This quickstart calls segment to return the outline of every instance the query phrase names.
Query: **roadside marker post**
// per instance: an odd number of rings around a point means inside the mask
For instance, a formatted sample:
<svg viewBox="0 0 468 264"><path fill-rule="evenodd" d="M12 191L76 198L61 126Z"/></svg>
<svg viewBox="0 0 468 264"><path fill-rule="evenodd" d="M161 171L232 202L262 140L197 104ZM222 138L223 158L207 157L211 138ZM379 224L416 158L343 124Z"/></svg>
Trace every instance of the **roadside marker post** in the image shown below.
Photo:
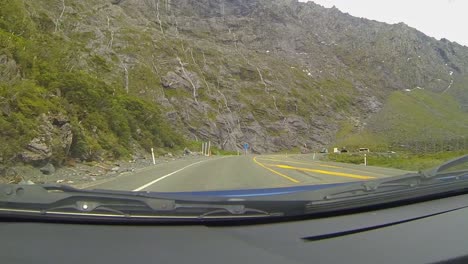
<svg viewBox="0 0 468 264"><path fill-rule="evenodd" d="M367 154L364 154L364 165L367 166Z"/></svg>
<svg viewBox="0 0 468 264"><path fill-rule="evenodd" d="M154 153L154 149L152 148L151 147L151 151L153 163L154 166L156 163Z"/></svg>

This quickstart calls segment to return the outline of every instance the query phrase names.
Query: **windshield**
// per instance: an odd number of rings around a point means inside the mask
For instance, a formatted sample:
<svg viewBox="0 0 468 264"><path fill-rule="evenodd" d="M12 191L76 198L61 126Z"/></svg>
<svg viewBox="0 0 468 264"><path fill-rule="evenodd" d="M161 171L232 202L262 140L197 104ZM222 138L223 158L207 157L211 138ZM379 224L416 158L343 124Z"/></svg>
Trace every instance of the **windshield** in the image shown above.
<svg viewBox="0 0 468 264"><path fill-rule="evenodd" d="M209 217L219 215L279 216L289 214L285 208L295 208L294 214L313 212L310 201L357 198L370 192L375 196L384 191L405 191L399 198L410 197L408 186L434 186L453 180L464 181L468 170L468 145L468 40L464 31L464 14L455 15L467 5L457 1L415 4L400 1L376 4L372 1L220 0L87 0L81 1L51 0L0 1L0 210L44 210L102 214L149 214L145 210L177 212L185 216ZM302 207L289 203L276 208L266 202L274 200L300 201ZM263 203L253 205L238 202L258 199ZM65 202L79 194L81 198L73 201L74 209ZM141 196L136 200L117 196L127 194ZM450 191L465 184L450 182ZM432 11L440 13L435 25ZM421 14L421 4L431 11ZM431 193L444 191L431 187Z"/></svg>

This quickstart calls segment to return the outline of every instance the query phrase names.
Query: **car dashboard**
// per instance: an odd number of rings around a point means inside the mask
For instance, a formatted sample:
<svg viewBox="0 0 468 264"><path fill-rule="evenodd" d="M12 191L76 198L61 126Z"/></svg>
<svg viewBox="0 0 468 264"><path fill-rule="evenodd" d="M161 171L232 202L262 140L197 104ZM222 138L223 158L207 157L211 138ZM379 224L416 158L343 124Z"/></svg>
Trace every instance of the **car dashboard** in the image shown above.
<svg viewBox="0 0 468 264"><path fill-rule="evenodd" d="M0 222L0 256L3 263L187 263L376 263L468 263L468 195L460 195L452 197L378 210L321 218L272 223L244 225L105 225L26 222L4 221Z"/></svg>

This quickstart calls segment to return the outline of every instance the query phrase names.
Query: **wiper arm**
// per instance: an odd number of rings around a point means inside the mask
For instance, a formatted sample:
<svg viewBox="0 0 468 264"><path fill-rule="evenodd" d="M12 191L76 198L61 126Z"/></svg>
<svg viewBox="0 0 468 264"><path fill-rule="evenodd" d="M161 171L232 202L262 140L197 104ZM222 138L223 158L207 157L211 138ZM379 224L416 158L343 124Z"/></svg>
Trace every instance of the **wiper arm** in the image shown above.
<svg viewBox="0 0 468 264"><path fill-rule="evenodd" d="M403 191L409 189L413 189L426 186L452 183L455 181L459 181L468 180L468 170L444 172L449 169L468 162L468 155L463 156L447 162L431 170L407 174L400 176L363 182L359 184L353 184L327 194L323 196L324 200L329 200L337 198L352 197L356 197L361 195L365 195L381 193L393 191Z"/></svg>
<svg viewBox="0 0 468 264"><path fill-rule="evenodd" d="M278 216L282 213L275 213L271 214L265 210L247 207L243 204L221 201L196 202L188 200L176 200L157 197L150 193L142 192L95 191L76 189L68 186L58 185L0 185L0 212L31 214L44 216L71 215L83 217L113 217L133 219L205 219L248 218Z"/></svg>
<svg viewBox="0 0 468 264"><path fill-rule="evenodd" d="M151 209L161 211L173 210L175 206L173 200L142 197L140 193L132 193L114 192L83 190L64 185L5 185L0 185L0 206L13 205L17 205L18 207L35 208L40 207L48 209L55 208L70 207L73 201L76 209L85 212L96 209L100 205L105 204L110 205L114 204L126 203L132 206L138 205L142 207L145 206Z"/></svg>
<svg viewBox="0 0 468 264"><path fill-rule="evenodd" d="M437 167L430 171L424 173L426 176L431 177L435 177L444 171L448 170L449 169L460 165L468 162L468 155L464 155L466 156L462 156L449 161Z"/></svg>
<svg viewBox="0 0 468 264"><path fill-rule="evenodd" d="M198 218L203 218L210 215L226 214L227 213L230 215L243 215L249 213L253 213L258 214L261 216L269 216L270 214L263 210L258 209L248 208L244 205L240 205L210 204L200 204L188 203L180 204L176 203L174 208L193 209L208 209L208 211L198 216Z"/></svg>
<svg viewBox="0 0 468 264"><path fill-rule="evenodd" d="M428 179L425 175L419 173L415 174L408 174L401 176L397 177L393 177L390 179L385 179L370 181L363 182L359 184L353 184L349 186L346 186L339 191L335 191L324 196L324 200L328 200L336 198L343 198L347 196L353 196L353 197L391 191L412 188L419 186Z"/></svg>
<svg viewBox="0 0 468 264"><path fill-rule="evenodd" d="M337 188L320 190L312 194L313 198L306 206L306 212L311 213L320 213L379 205L412 200L445 195L450 194L463 193L468 191L468 171L458 172L439 174L431 176L422 173L408 174L400 176L352 184Z"/></svg>

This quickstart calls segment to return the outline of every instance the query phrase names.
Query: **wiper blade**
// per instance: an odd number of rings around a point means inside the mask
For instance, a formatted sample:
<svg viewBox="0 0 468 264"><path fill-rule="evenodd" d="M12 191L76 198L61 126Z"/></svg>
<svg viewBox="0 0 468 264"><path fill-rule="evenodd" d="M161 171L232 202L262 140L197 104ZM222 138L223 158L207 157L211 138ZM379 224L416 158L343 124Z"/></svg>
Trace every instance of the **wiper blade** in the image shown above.
<svg viewBox="0 0 468 264"><path fill-rule="evenodd" d="M197 201L166 199L147 192L132 192L79 190L68 186L60 185L0 185L0 215L15 213L44 216L65 216L113 218L142 219L183 219L190 220L244 218L251 218L281 216L283 213L270 213L266 210L255 208L249 208L239 202L217 201Z"/></svg>
<svg viewBox="0 0 468 264"><path fill-rule="evenodd" d="M324 201L339 198L352 197L356 197L364 195L375 194L394 191L405 191L409 189L414 189L422 187L441 185L444 184L453 184L455 180L459 182L461 181L468 180L468 170L453 171L445 172L449 169L468 162L468 155L466 155L447 162L431 170L415 173L411 173L399 176L363 182L359 184L352 184L343 188L341 188L337 191L333 191L323 196Z"/></svg>
<svg viewBox="0 0 468 264"><path fill-rule="evenodd" d="M452 168L456 167L465 163L468 163L468 155L464 155L466 156L462 156L449 161L437 167L430 171L424 173L422 173L428 177L435 177L440 174L444 171L446 171Z"/></svg>
<svg viewBox="0 0 468 264"><path fill-rule="evenodd" d="M318 191L313 194L313 198L306 206L306 213L319 213L367 207L376 205L389 204L395 202L407 201L450 194L463 193L468 191L468 171L462 172L452 172L428 177L428 175L422 173L408 174L400 176L352 184L342 187L325 190L322 192Z"/></svg>
<svg viewBox="0 0 468 264"><path fill-rule="evenodd" d="M71 201L76 203L76 209L85 212L97 208L97 204L102 204L125 203L132 206L136 205L145 206L154 210L170 210L174 208L174 201L167 199L145 199L145 197L140 197L140 193L132 193L126 194L115 192L109 192L101 191L97 192L89 190L82 190L64 185L9 185L0 185L0 206L11 205L18 205L18 207L34 208L39 207L48 209L53 208L59 208L65 206L71 206Z"/></svg>
<svg viewBox="0 0 468 264"><path fill-rule="evenodd" d="M428 177L427 174L420 173L412 174L408 174L401 176L388 179L379 180L364 182L360 184L352 184L341 189L327 194L323 197L325 200L329 200L337 198L343 198L351 196L356 197L364 195L375 194L398 191L401 192L420 188L433 187L438 187L442 185L454 185L461 184L461 182L468 182L468 172L463 172L459 173L440 174ZM463 185L459 185L459 187L463 187Z"/></svg>

